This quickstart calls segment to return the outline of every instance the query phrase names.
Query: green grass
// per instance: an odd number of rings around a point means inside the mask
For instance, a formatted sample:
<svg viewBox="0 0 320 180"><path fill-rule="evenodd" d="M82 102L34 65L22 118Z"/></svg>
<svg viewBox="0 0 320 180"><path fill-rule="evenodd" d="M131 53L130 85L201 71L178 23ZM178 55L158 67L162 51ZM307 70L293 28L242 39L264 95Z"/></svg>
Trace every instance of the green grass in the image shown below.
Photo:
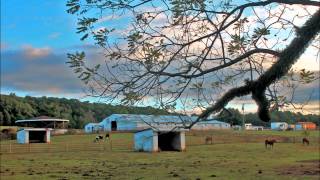
<svg viewBox="0 0 320 180"><path fill-rule="evenodd" d="M299 143L276 143L274 149L265 149L263 142L259 143L238 143L234 142L229 144L201 145L187 146L187 152L170 152L150 153L134 152L129 149L125 152L117 151L83 151L77 152L43 153L5 154L1 154L1 179L96 179L178 179L189 179L193 180L198 179L264 179L268 180L281 179L318 179L319 175L314 175L302 174L306 171L316 171L319 166L315 163L307 163L301 161L312 160L319 160L319 144L313 143L309 146L304 146ZM62 144L68 142L90 144L96 135L64 135L52 137L52 144ZM112 141L116 142L131 143L133 136L129 133L122 133L120 134L112 134ZM205 134L223 134L220 136L230 139L237 139L237 132L225 131L213 131ZM187 142L202 140L197 133L195 136L187 136ZM286 169L291 167L300 169L288 173ZM251 132L245 135L251 136Z"/></svg>
<svg viewBox="0 0 320 180"><path fill-rule="evenodd" d="M276 131L270 130L267 130L263 131L241 131L242 133L250 135L251 134L262 135L266 135L283 136L291 137L298 136L303 136L303 131ZM320 131L318 130L309 130L308 132L310 133L309 136L312 137L320 137Z"/></svg>

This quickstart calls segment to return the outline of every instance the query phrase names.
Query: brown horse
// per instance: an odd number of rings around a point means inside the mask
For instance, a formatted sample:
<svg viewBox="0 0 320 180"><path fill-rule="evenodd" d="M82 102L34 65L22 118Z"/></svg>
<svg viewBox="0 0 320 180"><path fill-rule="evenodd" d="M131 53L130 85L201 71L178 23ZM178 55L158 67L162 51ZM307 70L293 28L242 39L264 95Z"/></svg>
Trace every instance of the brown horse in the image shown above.
<svg viewBox="0 0 320 180"><path fill-rule="evenodd" d="M278 142L274 139L268 140L269 139L265 140L265 146L267 149L268 145L272 148L273 148L274 143Z"/></svg>
<svg viewBox="0 0 320 180"><path fill-rule="evenodd" d="M309 145L310 143L310 142L307 138L303 138L302 141L303 145L306 145L304 144Z"/></svg>
<svg viewBox="0 0 320 180"><path fill-rule="evenodd" d="M211 145L213 142L212 137L208 136L206 136L205 140L205 144L209 144L209 141Z"/></svg>

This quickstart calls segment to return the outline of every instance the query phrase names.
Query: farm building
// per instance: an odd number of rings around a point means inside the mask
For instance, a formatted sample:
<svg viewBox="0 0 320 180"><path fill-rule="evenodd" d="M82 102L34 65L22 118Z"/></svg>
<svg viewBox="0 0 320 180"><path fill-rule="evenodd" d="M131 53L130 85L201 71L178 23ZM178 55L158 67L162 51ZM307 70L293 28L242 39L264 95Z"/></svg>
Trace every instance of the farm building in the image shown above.
<svg viewBox="0 0 320 180"><path fill-rule="evenodd" d="M114 114L102 120L99 124L103 127L103 131L131 131L142 130L150 128L150 127L155 128L169 128L182 127L189 124L197 119L194 115L193 117L185 116L161 115L146 115L124 114ZM197 123L192 129L216 129L220 128L225 129L230 128L230 124L214 120L209 120L211 121L206 121Z"/></svg>
<svg viewBox="0 0 320 180"><path fill-rule="evenodd" d="M245 126L245 130L253 130L260 131L264 130L264 127L262 126L254 126L250 123L246 123Z"/></svg>
<svg viewBox="0 0 320 180"><path fill-rule="evenodd" d="M271 130L287 130L288 128L288 124L285 122L271 122Z"/></svg>
<svg viewBox="0 0 320 180"><path fill-rule="evenodd" d="M134 134L134 149L137 151L155 152L162 151L185 151L186 146L185 145L185 131L180 129L180 130L173 131L163 130L155 130L151 128L145 130L139 131Z"/></svg>
<svg viewBox="0 0 320 180"><path fill-rule="evenodd" d="M96 133L100 131L101 130L103 130L103 127L98 123L90 123L86 124L84 129L86 133Z"/></svg>
<svg viewBox="0 0 320 180"><path fill-rule="evenodd" d="M295 124L294 126L294 130L303 130L302 125L300 124Z"/></svg>
<svg viewBox="0 0 320 180"><path fill-rule="evenodd" d="M229 123L227 123L215 120L210 120L206 121L202 121L195 124L192 128L194 130L202 130L219 129L230 129L231 127Z"/></svg>
<svg viewBox="0 0 320 180"><path fill-rule="evenodd" d="M50 131L53 129L47 128L26 128L19 130L17 133L17 142L21 144L36 143L50 143Z"/></svg>
<svg viewBox="0 0 320 180"><path fill-rule="evenodd" d="M62 129L67 129L69 121L70 120L54 118L45 116L42 116L34 118L25 120L18 120L14 122L19 126L26 127L41 128L45 128Z"/></svg>
<svg viewBox="0 0 320 180"><path fill-rule="evenodd" d="M312 122L298 122L297 124L301 125L302 129L305 130L316 130L316 124Z"/></svg>

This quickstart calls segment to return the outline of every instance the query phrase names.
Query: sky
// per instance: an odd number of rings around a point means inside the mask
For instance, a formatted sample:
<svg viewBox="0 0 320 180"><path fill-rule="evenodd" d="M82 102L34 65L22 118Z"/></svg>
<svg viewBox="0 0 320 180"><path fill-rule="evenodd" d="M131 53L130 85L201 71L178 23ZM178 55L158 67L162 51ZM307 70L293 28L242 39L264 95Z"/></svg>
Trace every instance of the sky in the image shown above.
<svg viewBox="0 0 320 180"><path fill-rule="evenodd" d="M77 98L81 100L98 101L95 99L89 98L83 93L84 85L66 64L67 58L67 53L71 53L77 50L91 50L95 48L87 42L80 41L81 35L76 34L76 17L66 13L67 6L65 6L66 0L30 0L26 1L22 0L1 0L1 93L4 94L14 93L19 96L50 96L72 98ZM319 71L319 62L305 62L309 57L312 52L307 52L296 65L296 67L302 67L314 71ZM246 102L239 100L231 103L228 107L236 107L241 109L242 103L247 103L246 107L248 111L254 111L256 107L250 102ZM315 84L310 88L302 92L311 92L319 84ZM319 92L314 98L319 105Z"/></svg>

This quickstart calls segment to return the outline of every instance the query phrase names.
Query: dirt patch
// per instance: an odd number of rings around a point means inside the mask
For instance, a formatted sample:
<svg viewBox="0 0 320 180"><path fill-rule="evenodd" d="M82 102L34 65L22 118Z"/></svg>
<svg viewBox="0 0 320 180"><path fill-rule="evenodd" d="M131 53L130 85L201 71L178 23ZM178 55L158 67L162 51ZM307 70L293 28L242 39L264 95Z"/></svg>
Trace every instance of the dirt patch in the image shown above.
<svg viewBox="0 0 320 180"><path fill-rule="evenodd" d="M320 176L320 160L306 160L302 161L297 161L297 164L280 168L278 169L279 175L283 175L298 176Z"/></svg>

